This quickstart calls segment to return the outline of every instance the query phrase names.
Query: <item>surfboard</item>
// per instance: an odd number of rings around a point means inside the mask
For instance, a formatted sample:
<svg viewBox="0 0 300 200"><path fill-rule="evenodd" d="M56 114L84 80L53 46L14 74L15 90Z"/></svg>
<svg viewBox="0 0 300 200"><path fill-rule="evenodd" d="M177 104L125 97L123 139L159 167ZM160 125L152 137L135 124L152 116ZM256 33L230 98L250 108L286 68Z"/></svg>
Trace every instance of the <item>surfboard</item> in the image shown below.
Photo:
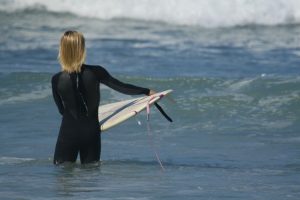
<svg viewBox="0 0 300 200"><path fill-rule="evenodd" d="M160 100L167 95L173 91L171 90L167 90L160 92L150 96L146 96L117 102L99 106L98 111L98 117L100 125L101 132L105 131L119 124L136 115L140 112L147 109L148 105L151 106L156 102Z"/></svg>

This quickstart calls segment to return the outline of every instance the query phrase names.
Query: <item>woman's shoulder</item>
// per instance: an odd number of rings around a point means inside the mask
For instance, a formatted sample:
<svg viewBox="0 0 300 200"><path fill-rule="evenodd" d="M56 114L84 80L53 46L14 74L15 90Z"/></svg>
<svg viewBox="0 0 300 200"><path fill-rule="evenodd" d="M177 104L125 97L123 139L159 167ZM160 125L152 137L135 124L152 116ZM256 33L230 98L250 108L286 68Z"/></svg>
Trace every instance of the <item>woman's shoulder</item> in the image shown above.
<svg viewBox="0 0 300 200"><path fill-rule="evenodd" d="M52 81L57 80L62 73L63 72L59 72L55 73L52 77Z"/></svg>
<svg viewBox="0 0 300 200"><path fill-rule="evenodd" d="M57 82L59 80L63 79L68 78L68 73L63 71L61 71L56 73L52 76L51 80L53 84L53 82Z"/></svg>
<svg viewBox="0 0 300 200"><path fill-rule="evenodd" d="M109 75L108 71L102 66L98 65L87 65L85 64L83 65L84 71L91 71L98 77L104 78Z"/></svg>
<svg viewBox="0 0 300 200"><path fill-rule="evenodd" d="M99 81L101 82L101 81L106 79L110 77L110 75L107 70L103 67L99 65L87 65L85 64L83 65L84 69L83 68L84 73L85 73L89 71L96 76Z"/></svg>
<svg viewBox="0 0 300 200"><path fill-rule="evenodd" d="M105 70L105 68L103 66L99 65L93 65L83 64L83 68L93 70Z"/></svg>

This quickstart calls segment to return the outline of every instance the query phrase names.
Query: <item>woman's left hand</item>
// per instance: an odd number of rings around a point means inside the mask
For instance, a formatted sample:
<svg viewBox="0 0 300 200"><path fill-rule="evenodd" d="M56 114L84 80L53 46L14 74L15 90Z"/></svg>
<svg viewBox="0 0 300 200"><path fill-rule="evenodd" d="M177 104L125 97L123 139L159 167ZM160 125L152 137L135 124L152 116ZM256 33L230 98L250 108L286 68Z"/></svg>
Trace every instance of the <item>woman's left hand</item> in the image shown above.
<svg viewBox="0 0 300 200"><path fill-rule="evenodd" d="M157 92L151 89L150 90L148 95L150 96L156 93Z"/></svg>

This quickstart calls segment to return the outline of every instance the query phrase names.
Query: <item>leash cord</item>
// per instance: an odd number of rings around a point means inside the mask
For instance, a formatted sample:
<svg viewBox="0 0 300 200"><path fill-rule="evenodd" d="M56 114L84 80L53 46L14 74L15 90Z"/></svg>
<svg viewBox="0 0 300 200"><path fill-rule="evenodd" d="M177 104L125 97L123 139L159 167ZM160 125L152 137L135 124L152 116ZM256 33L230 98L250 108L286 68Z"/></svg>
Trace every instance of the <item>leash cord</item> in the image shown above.
<svg viewBox="0 0 300 200"><path fill-rule="evenodd" d="M152 148L155 154L157 162L158 162L163 172L164 170L165 172L165 169L162 163L158 153L156 149L155 150L154 140L150 124L150 101L153 99L150 99L147 104L147 132L149 137L149 141Z"/></svg>

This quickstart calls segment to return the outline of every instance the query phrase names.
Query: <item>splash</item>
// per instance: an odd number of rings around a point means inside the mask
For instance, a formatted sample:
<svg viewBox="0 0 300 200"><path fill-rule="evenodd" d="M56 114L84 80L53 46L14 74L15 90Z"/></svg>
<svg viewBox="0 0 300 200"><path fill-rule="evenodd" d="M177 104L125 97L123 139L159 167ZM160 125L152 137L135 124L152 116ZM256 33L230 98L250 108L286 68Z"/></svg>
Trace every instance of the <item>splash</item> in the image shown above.
<svg viewBox="0 0 300 200"><path fill-rule="evenodd" d="M14 11L33 9L43 9L54 12L68 13L72 13L79 16L97 18L105 20L120 18L126 18L138 20L152 21L156 21L181 25L192 25L204 27L225 27L255 25L275 25L296 24L300 24L300 1L296 0L232 0L228 1L212 0L162 0L155 3L150 0L101 0L97 1L89 0L84 1L76 0L66 0L62 1L58 0L47 1L37 0L2 0L0 8L1 11L16 12Z"/></svg>

